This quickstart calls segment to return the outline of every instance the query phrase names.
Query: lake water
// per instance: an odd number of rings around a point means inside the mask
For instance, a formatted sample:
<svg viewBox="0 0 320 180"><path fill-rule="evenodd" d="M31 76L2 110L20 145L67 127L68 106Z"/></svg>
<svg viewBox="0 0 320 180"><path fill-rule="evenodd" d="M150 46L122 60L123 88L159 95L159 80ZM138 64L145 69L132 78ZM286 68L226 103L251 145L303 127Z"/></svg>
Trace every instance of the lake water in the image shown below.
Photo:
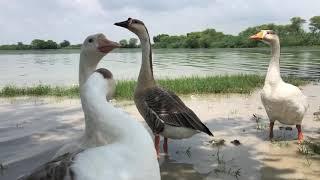
<svg viewBox="0 0 320 180"><path fill-rule="evenodd" d="M198 75L200 76L209 75L252 73L265 74L270 58L270 48L263 48L259 49L153 49L154 70L155 76L158 78ZM46 84L57 85L70 85L78 83L78 74L79 50L47 50L43 51L0 51L0 86L11 84L23 86L24 85ZM280 61L282 74L318 80L320 79L320 48L283 48ZM141 49L118 49L104 57L98 67L104 67L110 69L113 73L116 79L137 79L141 61Z"/></svg>

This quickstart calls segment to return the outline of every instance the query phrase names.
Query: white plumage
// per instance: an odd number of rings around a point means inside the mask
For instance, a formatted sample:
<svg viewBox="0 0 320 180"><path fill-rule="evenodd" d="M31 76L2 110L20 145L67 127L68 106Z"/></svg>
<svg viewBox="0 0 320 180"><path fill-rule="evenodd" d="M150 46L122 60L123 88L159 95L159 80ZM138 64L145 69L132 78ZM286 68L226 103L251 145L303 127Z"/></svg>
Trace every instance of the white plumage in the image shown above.
<svg viewBox="0 0 320 180"><path fill-rule="evenodd" d="M275 84L271 85L267 82L265 84L261 93L261 99L270 120L273 121L277 120L283 124L292 125L301 124L303 118L308 106L306 98L303 94L298 87L292 85L284 82L280 81Z"/></svg>
<svg viewBox="0 0 320 180"><path fill-rule="evenodd" d="M94 142L105 142L109 143L100 147L89 149L81 153L76 157L72 166L79 180L86 179L117 179L121 180L130 179L144 180L151 179L160 179L159 165L158 164L156 153L153 146L153 142L148 132L141 124L118 108L114 107L103 99L106 93L107 85L108 81L103 80L103 76L98 73L94 73L81 88L82 95L81 98L84 111L87 112L87 118L92 122L88 129L89 141Z"/></svg>
<svg viewBox="0 0 320 180"><path fill-rule="evenodd" d="M270 138L273 138L273 125L276 120L284 124L291 125L296 125L298 132L298 139L300 143L303 138L302 130L301 129L301 125L303 118L308 106L306 97L299 88L291 84L284 82L281 77L280 72L280 67L279 63L280 55L280 44L279 37L271 30L263 30L258 33L250 37L251 39L260 40L270 45L272 50L272 56L271 60L269 64L268 70L265 81L264 86L261 92L261 99L266 111L270 121Z"/></svg>
<svg viewBox="0 0 320 180"><path fill-rule="evenodd" d="M112 78L112 73L105 69L101 69L95 70L97 64L102 58L106 54L118 45L113 42L108 40L101 34L96 34L88 37L85 41L82 48L80 58L79 78L80 86L80 94L82 106L85 116L85 131L83 136L60 149L53 160L40 167L28 176L22 177L22 179L33 179L95 180L104 180L108 179L113 180L160 180L160 172L156 154L151 137L143 125L138 122L120 109L114 107L110 102L106 101L106 97L114 88L115 84Z"/></svg>

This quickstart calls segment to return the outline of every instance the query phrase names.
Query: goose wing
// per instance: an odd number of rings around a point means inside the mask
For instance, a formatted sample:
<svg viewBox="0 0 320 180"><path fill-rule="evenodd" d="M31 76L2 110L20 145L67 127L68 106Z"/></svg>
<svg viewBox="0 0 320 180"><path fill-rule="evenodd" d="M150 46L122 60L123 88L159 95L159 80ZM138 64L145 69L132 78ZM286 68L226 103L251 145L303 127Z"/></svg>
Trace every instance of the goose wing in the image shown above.
<svg viewBox="0 0 320 180"><path fill-rule="evenodd" d="M74 180L75 178L74 172L71 168L73 161L77 154L81 152L83 150L72 153L66 153L43 165L34 170L31 174L20 177L19 180L40 180L44 179L49 180L56 180L60 179L67 180Z"/></svg>
<svg viewBox="0 0 320 180"><path fill-rule="evenodd" d="M209 129L205 126L194 112L185 105L179 97L172 92L163 89L159 87L151 88L145 91L144 97L144 102L146 111L147 111L146 115L146 119L148 124L153 131L157 133L161 132L161 124L165 124L178 127L182 127L189 128L201 131L208 134L208 135L213 136Z"/></svg>

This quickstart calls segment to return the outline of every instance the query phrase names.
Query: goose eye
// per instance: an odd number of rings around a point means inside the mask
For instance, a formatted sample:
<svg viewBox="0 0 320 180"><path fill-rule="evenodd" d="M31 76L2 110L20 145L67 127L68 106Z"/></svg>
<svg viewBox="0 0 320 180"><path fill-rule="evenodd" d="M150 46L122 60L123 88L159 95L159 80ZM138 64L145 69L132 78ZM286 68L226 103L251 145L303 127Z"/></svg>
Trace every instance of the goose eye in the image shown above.
<svg viewBox="0 0 320 180"><path fill-rule="evenodd" d="M93 41L92 37L91 39L88 40L89 43L92 43Z"/></svg>

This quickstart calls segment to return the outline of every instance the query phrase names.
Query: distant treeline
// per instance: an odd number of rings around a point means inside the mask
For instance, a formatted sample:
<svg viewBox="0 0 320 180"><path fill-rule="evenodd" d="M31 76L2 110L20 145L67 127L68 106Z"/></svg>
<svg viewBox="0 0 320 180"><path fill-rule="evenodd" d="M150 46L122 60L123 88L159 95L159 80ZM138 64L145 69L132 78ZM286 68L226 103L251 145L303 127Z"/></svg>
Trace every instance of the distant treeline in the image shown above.
<svg viewBox="0 0 320 180"><path fill-rule="evenodd" d="M141 46L136 43L138 43L138 39L134 38L130 38L128 42L126 39L124 39L119 41L119 44L120 42L122 48L137 48Z"/></svg>
<svg viewBox="0 0 320 180"><path fill-rule="evenodd" d="M290 24L283 25L269 24L265 24L253 27L250 27L241 32L236 36L231 35L227 35L221 32L218 32L214 29L207 29L203 31L199 32L195 32L187 33L187 35L171 36L167 34L161 34L153 37L154 45L155 48L242 48L264 46L264 44L248 39L249 36L254 34L263 29L271 29L277 32L280 38L282 46L313 46L320 45L320 16L315 16L309 19L309 32L306 32L303 28L303 26L307 21L299 17L294 17L290 19Z"/></svg>
<svg viewBox="0 0 320 180"><path fill-rule="evenodd" d="M32 44L24 44L21 42L16 43L18 44L4 45L0 45L0 50L23 50L42 49L52 49L69 48L73 49L71 48L79 49L81 46L81 44L75 45L71 45L69 41L65 40L60 43L59 44L51 40L47 40L47 41L39 39L35 39L30 43Z"/></svg>
<svg viewBox="0 0 320 180"><path fill-rule="evenodd" d="M315 16L309 19L309 31L304 31L303 26L306 22L306 20L299 17L294 17L290 19L290 24L283 25L269 24L265 24L253 27L250 27L239 33L237 36L225 34L222 32L218 32L214 29L207 29L203 31L187 33L187 35L175 35L171 36L167 34L161 34L153 37L154 44L153 45L154 48L241 48L265 46L264 43L260 43L256 41L253 41L247 38L263 29L270 29L275 31L279 35L282 46L320 46L320 16ZM44 41L46 40L34 39L29 46L20 42L16 44L10 45L0 45L0 50L17 50L40 49L57 49L62 48L79 49L82 44L71 45L69 41L65 40L59 44L51 40ZM136 48L140 47L136 38L132 38L128 40L123 39L119 42L123 48Z"/></svg>

